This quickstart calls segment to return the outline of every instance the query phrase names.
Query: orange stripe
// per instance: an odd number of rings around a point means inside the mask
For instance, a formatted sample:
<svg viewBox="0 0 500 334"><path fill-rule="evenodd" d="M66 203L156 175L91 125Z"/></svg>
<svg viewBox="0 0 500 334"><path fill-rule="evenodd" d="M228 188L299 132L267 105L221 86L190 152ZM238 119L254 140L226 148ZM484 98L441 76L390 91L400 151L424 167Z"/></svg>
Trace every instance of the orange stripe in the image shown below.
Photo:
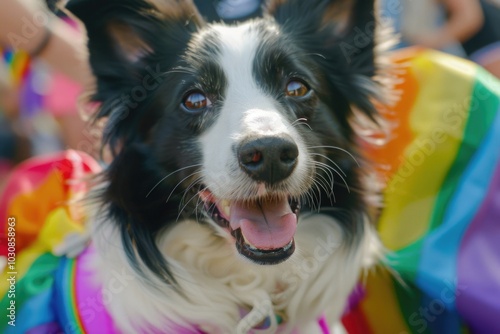
<svg viewBox="0 0 500 334"><path fill-rule="evenodd" d="M395 67L395 85L394 90L398 94L398 100L394 106L382 107L381 110L382 115L392 130L385 145L369 147L367 153L368 160L375 162L377 169L384 181L388 181L399 168L403 161L398 159L394 159L394 157L401 157L408 144L414 140L414 136L411 130L409 121L411 112L419 91L419 85L411 70L411 60L425 50L418 48L410 48L394 55L391 60Z"/></svg>

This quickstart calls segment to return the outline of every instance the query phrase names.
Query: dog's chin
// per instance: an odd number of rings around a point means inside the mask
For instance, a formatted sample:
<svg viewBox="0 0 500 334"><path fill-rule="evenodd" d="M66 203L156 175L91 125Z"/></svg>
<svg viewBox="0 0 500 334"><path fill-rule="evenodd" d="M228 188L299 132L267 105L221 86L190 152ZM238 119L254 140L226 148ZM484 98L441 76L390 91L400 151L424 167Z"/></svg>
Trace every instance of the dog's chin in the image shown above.
<svg viewBox="0 0 500 334"><path fill-rule="evenodd" d="M283 195L270 195L244 200L233 201L218 198L210 191L205 189L198 194L204 202L206 211L216 223L230 234L237 250L242 256L257 264L264 265L275 265L285 261L292 256L295 250L295 243L294 238L300 209L299 202L291 197Z"/></svg>

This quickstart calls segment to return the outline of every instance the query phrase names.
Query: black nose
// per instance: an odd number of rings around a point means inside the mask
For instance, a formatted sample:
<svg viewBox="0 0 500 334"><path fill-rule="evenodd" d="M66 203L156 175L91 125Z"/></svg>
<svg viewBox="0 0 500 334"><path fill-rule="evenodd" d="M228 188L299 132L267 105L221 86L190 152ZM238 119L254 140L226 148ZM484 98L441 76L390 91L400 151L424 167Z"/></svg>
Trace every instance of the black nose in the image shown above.
<svg viewBox="0 0 500 334"><path fill-rule="evenodd" d="M242 143L239 147L237 151L240 166L250 177L257 181L265 182L271 184L276 183L285 179L290 176L297 164L298 152L298 147L290 137L262 137L261 138L249 140Z"/></svg>

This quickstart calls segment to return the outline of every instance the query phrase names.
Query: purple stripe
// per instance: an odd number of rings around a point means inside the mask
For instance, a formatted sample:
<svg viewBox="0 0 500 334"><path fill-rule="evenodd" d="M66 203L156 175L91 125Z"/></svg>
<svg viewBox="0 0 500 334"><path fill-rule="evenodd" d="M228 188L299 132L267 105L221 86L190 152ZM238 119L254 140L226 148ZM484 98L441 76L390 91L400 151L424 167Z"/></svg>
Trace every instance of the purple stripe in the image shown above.
<svg viewBox="0 0 500 334"><path fill-rule="evenodd" d="M456 304L458 309L475 333L500 333L500 323L499 319L500 313L500 162L496 167L495 173L486 197L482 205L465 235L459 251L458 264L458 285L462 287L462 291L457 297Z"/></svg>
<svg viewBox="0 0 500 334"><path fill-rule="evenodd" d="M75 278L75 282L71 282L74 286L78 310L77 311L83 325L85 333L96 333L119 334L120 332L114 325L112 320L106 309L102 296L102 287L96 284L95 281L92 263L96 252L91 244L77 259Z"/></svg>
<svg viewBox="0 0 500 334"><path fill-rule="evenodd" d="M44 324L31 329L25 332L25 334L57 334L62 332L60 327L58 323L56 322L52 322L50 323Z"/></svg>
<svg viewBox="0 0 500 334"><path fill-rule="evenodd" d="M365 298L366 292L362 285L358 284L353 290L350 295L348 299L346 307L344 311L343 316L347 314L357 307L360 302Z"/></svg>
<svg viewBox="0 0 500 334"><path fill-rule="evenodd" d="M330 331L326 318L324 314L318 321L319 326L322 332L322 334L330 334Z"/></svg>

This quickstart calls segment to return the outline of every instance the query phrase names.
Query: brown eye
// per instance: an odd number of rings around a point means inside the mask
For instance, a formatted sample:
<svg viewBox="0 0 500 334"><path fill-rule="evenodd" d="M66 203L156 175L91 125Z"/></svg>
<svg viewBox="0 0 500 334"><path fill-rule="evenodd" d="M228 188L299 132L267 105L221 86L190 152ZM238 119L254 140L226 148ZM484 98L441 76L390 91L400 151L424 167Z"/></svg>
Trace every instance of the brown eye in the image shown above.
<svg viewBox="0 0 500 334"><path fill-rule="evenodd" d="M286 90L286 94L287 96L296 97L300 97L304 96L309 92L309 88L303 83L294 79L287 84Z"/></svg>
<svg viewBox="0 0 500 334"><path fill-rule="evenodd" d="M190 112L196 112L201 111L206 108L210 106L211 106L211 101L201 92L192 92L187 95L184 99L182 103L185 109Z"/></svg>

